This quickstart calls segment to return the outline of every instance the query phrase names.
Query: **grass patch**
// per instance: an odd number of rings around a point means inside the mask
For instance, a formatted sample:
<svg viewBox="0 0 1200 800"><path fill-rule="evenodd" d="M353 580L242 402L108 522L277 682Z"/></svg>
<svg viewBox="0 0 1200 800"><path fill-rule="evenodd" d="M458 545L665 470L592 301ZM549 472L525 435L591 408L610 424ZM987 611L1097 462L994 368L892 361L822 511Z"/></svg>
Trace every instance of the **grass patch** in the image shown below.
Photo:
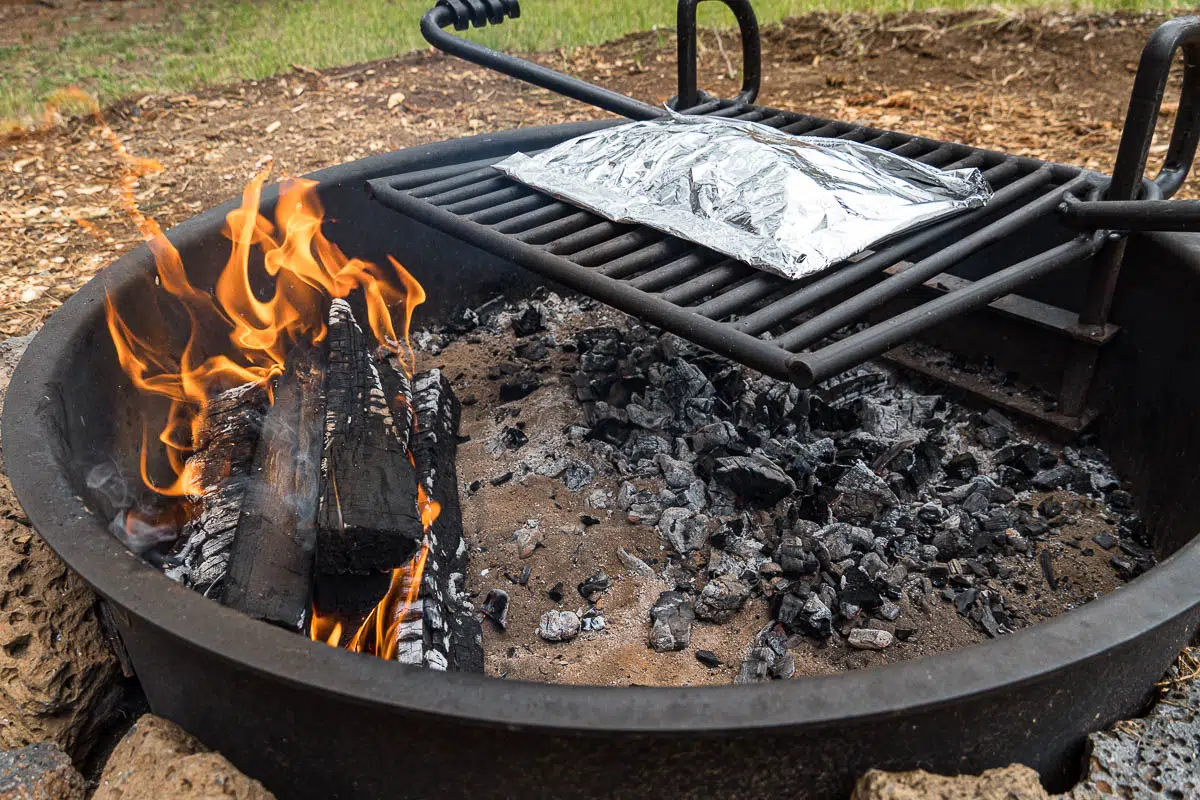
<svg viewBox="0 0 1200 800"><path fill-rule="evenodd" d="M163 12L137 22L130 2L102 12L89 3L85 11L51 17L17 34L19 40L0 46L0 120L31 121L54 89L76 84L94 93L103 105L140 93L183 92L201 85L262 78L287 70L294 63L319 68L350 64L425 48L416 25L432 0L200 0L156 4ZM674 3L669 0L525 0L522 18L469 34L487 45L513 51L539 50L601 43L635 31L674 24ZM755 7L762 24L813 10L890 12L934 8L968 8L982 4L968 0L756 0ZM1068 0L1053 6L1081 9L1164 10L1182 7L1176 0ZM732 14L720 3L700 5L700 24L731 26ZM1046 4L1025 0L1008 0L997 5L1012 8Z"/></svg>

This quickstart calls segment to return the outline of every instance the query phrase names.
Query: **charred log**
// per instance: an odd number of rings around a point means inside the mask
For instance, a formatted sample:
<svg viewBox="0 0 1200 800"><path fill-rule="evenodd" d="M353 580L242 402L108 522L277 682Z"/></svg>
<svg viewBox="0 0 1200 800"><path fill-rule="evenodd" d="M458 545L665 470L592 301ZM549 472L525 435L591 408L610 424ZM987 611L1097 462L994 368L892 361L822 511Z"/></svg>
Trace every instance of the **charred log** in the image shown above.
<svg viewBox="0 0 1200 800"><path fill-rule="evenodd" d="M416 482L407 449L390 410L375 361L362 330L346 300L332 301L329 319L324 448L318 521L317 566L325 574L370 574L404 566L417 551L423 533L417 505Z"/></svg>
<svg viewBox="0 0 1200 800"><path fill-rule="evenodd" d="M222 599L225 604L254 617L296 631L301 631L309 615L316 534L316 524L323 442L325 356L322 350L306 350L293 357L275 392L274 404L267 413L231 551Z"/></svg>
<svg viewBox="0 0 1200 800"><path fill-rule="evenodd" d="M246 384L223 392L210 402L203 425L196 438L194 454L187 460L185 470L195 478L201 494L192 500L193 508L175 549L169 558L166 573L172 578L209 595L219 595L221 581L225 574L256 447L262 428L268 394L261 385Z"/></svg>
<svg viewBox="0 0 1200 800"><path fill-rule="evenodd" d="M418 479L426 495L440 505L440 511L427 533L429 551L420 589L423 652L421 656L427 665L458 671L483 672L483 661L480 624L462 590L467 560L467 549L464 539L457 477L456 456L461 407L448 382L438 369L416 375L413 381L413 402L415 422L411 448ZM399 659L412 664L416 654L401 644ZM415 629L415 621L406 621L401 624Z"/></svg>

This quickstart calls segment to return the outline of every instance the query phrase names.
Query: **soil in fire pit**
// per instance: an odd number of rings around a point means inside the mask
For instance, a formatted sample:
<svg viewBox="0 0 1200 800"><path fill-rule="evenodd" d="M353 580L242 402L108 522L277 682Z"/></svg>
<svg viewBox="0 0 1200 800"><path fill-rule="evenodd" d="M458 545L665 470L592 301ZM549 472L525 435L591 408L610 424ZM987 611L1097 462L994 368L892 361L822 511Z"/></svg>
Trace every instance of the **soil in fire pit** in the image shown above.
<svg viewBox="0 0 1200 800"><path fill-rule="evenodd" d="M1086 445L1051 447L995 412L976 412L882 367L871 367L808 394L751 372L589 302L547 295L531 304L487 308L452 331L418 336L424 359L442 366L465 404L458 460L465 529L471 549L468 585L479 608L491 589L508 593L507 630L485 621L484 646L488 674L548 682L612 685L701 685L836 672L904 660L978 643L1065 612L1108 592L1151 563L1127 496L1099 453ZM662 653L651 647L651 610L662 593L677 589L696 614L686 647ZM538 631L546 612L575 612L585 629L568 641L547 641ZM740 609L714 588L728 582L749 595Z"/></svg>

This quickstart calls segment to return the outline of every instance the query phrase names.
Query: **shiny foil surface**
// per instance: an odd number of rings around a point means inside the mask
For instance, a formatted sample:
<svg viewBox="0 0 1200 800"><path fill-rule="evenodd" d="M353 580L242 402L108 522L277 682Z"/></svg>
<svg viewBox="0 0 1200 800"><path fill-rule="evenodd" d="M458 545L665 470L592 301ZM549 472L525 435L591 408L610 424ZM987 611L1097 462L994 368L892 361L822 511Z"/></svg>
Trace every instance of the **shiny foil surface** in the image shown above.
<svg viewBox="0 0 1200 800"><path fill-rule="evenodd" d="M988 202L992 192L977 168L945 171L853 141L789 135L759 123L673 114L668 117L612 127L569 140L532 157L518 152L495 166L511 178L614 221L645 225L696 243L763 270L794 279L825 270L889 238Z"/></svg>

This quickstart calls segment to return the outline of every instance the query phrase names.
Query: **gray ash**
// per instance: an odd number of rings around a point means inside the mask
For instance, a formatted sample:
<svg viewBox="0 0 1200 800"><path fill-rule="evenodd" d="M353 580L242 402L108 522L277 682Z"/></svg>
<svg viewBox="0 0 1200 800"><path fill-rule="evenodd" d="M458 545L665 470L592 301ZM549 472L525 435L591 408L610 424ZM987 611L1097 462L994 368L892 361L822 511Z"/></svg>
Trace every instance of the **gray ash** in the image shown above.
<svg viewBox="0 0 1200 800"><path fill-rule="evenodd" d="M905 615L942 599L987 637L1000 636L1036 621L1012 597L1030 591L1027 565L1051 564L1062 547L1103 548L1118 576L1125 581L1153 565L1143 527L1107 458L1086 436L1076 445L1057 449L1026 434L1018 425L995 410L976 411L875 365L855 369L808 392L756 373L721 357L638 323L587 328L567 337L550 322L550 300L519 305L482 324L512 331L510 360L491 370L503 400L519 399L556 378L567 382L580 405L580 421L564 431L569 444L591 455L526 466L529 471L559 476L572 492L590 490L589 506L601 509L615 506L630 524L656 527L669 557L652 569L672 586L651 611L649 644L660 652L685 648L692 619L721 624L748 603L765 604L772 620L748 645L738 682L791 676L796 669L788 650L800 641L827 643L836 636L848 647L879 651L914 635ZM1081 505L1096 509L1115 529L1073 540L1061 534L1078 521ZM547 353L556 349L570 356L564 376L550 374Z"/></svg>

